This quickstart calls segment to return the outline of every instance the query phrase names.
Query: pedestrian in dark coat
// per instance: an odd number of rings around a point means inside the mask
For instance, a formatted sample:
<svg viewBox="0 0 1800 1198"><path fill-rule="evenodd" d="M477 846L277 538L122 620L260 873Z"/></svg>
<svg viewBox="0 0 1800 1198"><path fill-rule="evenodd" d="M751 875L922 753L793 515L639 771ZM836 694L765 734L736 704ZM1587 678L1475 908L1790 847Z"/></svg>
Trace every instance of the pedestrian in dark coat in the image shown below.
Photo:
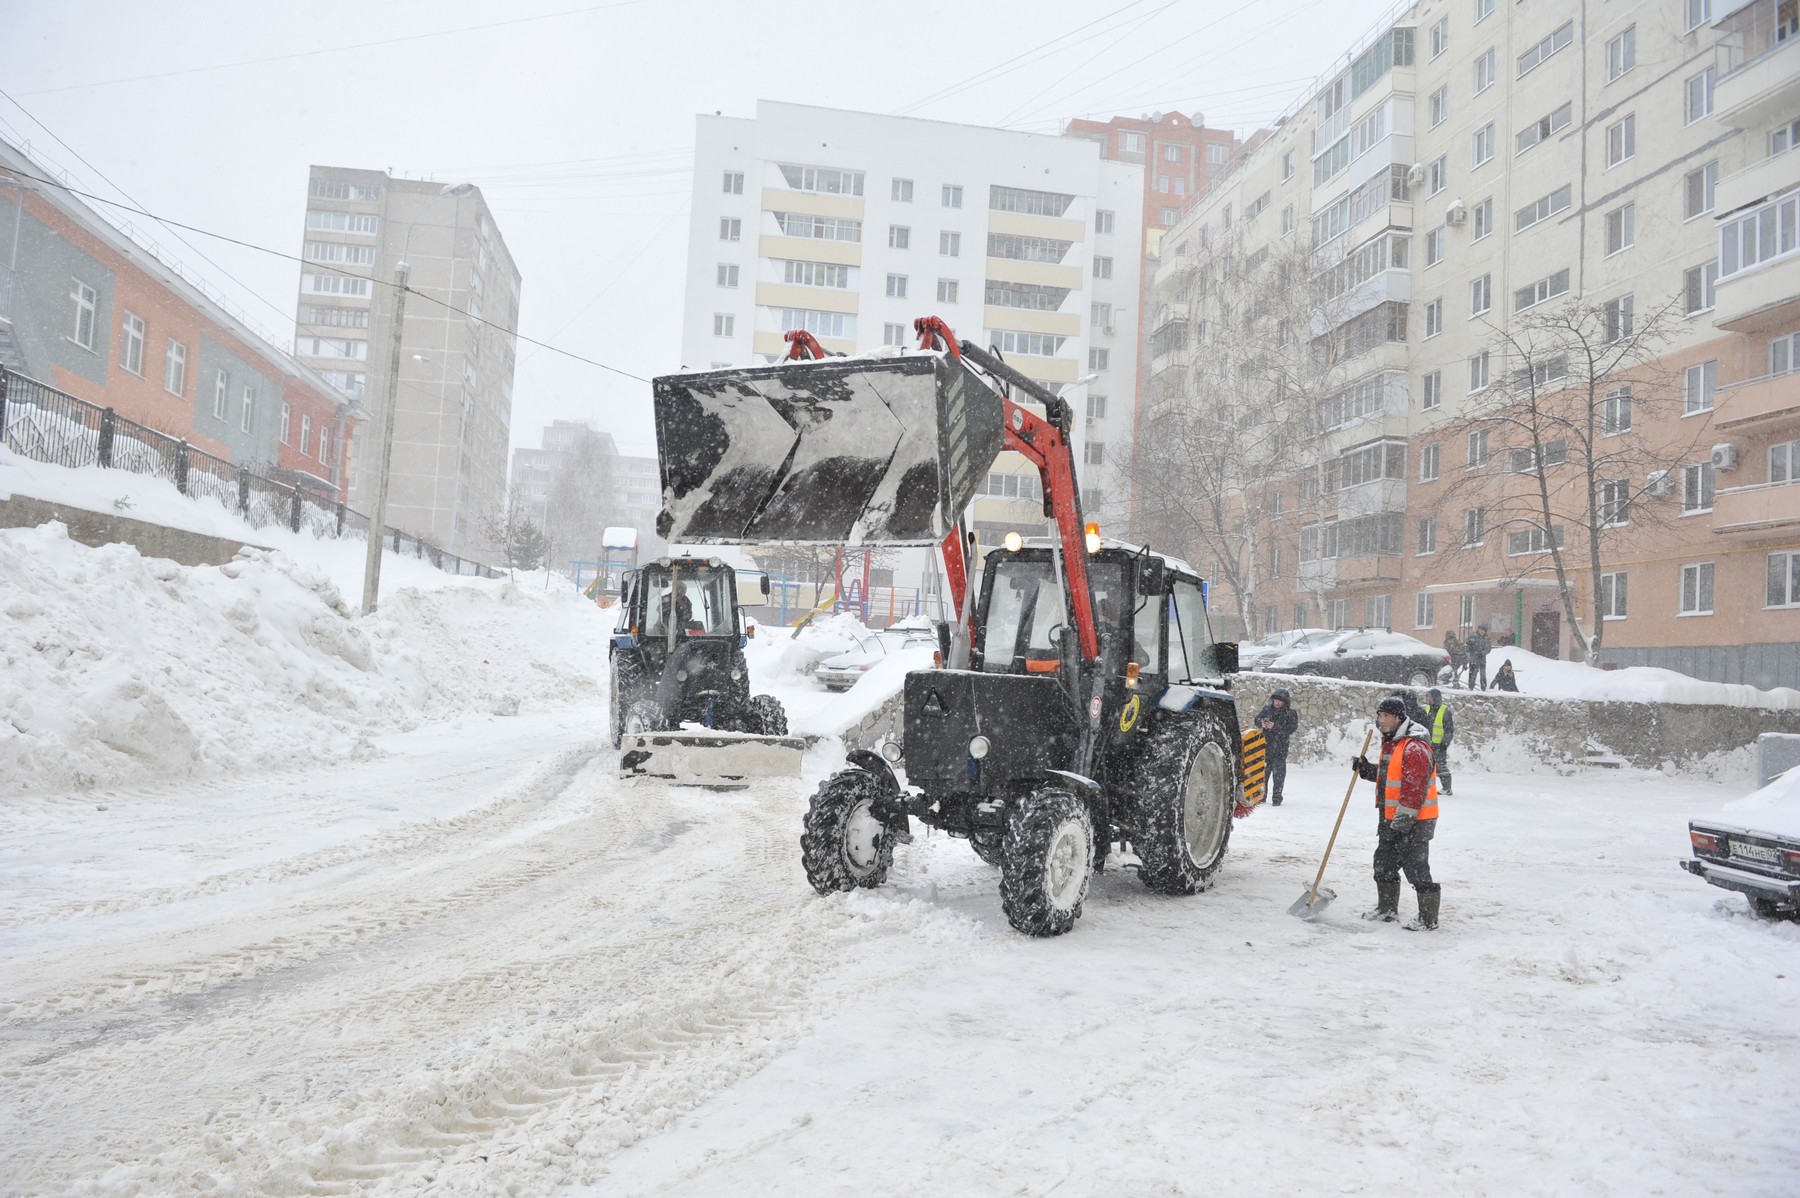
<svg viewBox="0 0 1800 1198"><path fill-rule="evenodd" d="M1397 689L1391 692L1391 696L1402 702L1406 721L1427 725L1429 718L1424 707L1420 703L1415 691L1409 689Z"/></svg>
<svg viewBox="0 0 1800 1198"><path fill-rule="evenodd" d="M1516 680L1515 674L1510 660L1505 660L1495 678L1495 689L1503 691L1518 693L1519 689Z"/></svg>
<svg viewBox="0 0 1800 1198"><path fill-rule="evenodd" d="M1264 732L1269 770L1269 791L1273 805L1281 805L1282 801L1290 739L1298 727L1298 712L1292 707L1290 693L1285 689L1278 689L1272 692L1270 701L1256 716L1256 726Z"/></svg>
<svg viewBox="0 0 1800 1198"><path fill-rule="evenodd" d="M1404 926L1409 930L1435 930L1438 925L1441 885L1431 879L1428 848L1434 834L1438 813L1438 793L1427 729L1406 719L1402 701L1390 695L1379 704L1375 721L1382 734L1381 758L1375 763L1360 755L1351 760L1361 778L1378 782L1377 803L1380 820L1373 867L1378 893L1378 907L1363 914L1363 918L1383 922L1397 922L1400 875L1403 871L1417 893L1418 916Z"/></svg>
<svg viewBox="0 0 1800 1198"><path fill-rule="evenodd" d="M1479 676L1479 689L1485 690L1488 686L1488 680L1486 660L1493 647L1487 625L1482 624L1465 640L1465 650L1468 660L1468 684L1471 689L1477 689L1477 679Z"/></svg>
<svg viewBox="0 0 1800 1198"><path fill-rule="evenodd" d="M1454 718L1439 689L1433 687L1427 693L1426 719L1422 722L1429 732L1435 767L1442 794L1448 796L1452 794L1452 780L1448 758L1448 753L1455 734Z"/></svg>
<svg viewBox="0 0 1800 1198"><path fill-rule="evenodd" d="M1450 660L1451 679L1450 685L1461 685L1461 676L1467 665L1467 660L1462 641L1457 636L1456 631L1453 629L1446 632L1443 645L1446 654Z"/></svg>

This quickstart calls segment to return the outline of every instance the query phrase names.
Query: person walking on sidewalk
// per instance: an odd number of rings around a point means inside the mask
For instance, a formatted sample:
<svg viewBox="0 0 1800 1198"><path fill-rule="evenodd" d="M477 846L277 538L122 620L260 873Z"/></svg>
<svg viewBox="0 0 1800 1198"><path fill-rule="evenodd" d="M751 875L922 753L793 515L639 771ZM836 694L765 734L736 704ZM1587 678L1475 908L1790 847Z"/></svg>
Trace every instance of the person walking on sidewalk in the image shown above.
<svg viewBox="0 0 1800 1198"><path fill-rule="evenodd" d="M1283 793L1290 739L1298 727L1298 712L1292 707L1290 693L1285 689L1277 689L1256 718L1256 726L1264 731L1269 771L1268 787L1272 805L1282 805Z"/></svg>
<svg viewBox="0 0 1800 1198"><path fill-rule="evenodd" d="M1461 678L1467 664L1463 643L1458 637L1455 629L1447 630L1444 638L1443 647L1448 658L1451 675L1449 682L1453 686L1461 685Z"/></svg>
<svg viewBox="0 0 1800 1198"><path fill-rule="evenodd" d="M1472 689L1477 689L1477 676L1479 675L1479 689L1486 690L1488 686L1488 680L1486 659L1493 647L1487 625L1481 624L1466 640L1464 646L1468 661L1467 685Z"/></svg>
<svg viewBox="0 0 1800 1198"><path fill-rule="evenodd" d="M1429 730L1435 769L1442 795L1448 796L1452 794L1452 778L1448 760L1448 753L1455 734L1454 717L1439 688L1431 688L1427 693L1426 720L1422 721Z"/></svg>
<svg viewBox="0 0 1800 1198"><path fill-rule="evenodd" d="M1362 914L1365 920L1397 922L1400 878L1402 871L1417 893L1418 915L1404 925L1409 930L1437 929L1442 887L1431 878L1429 848L1438 816L1438 791L1427 729L1406 719L1404 704L1392 696L1383 699L1377 708L1376 723L1382 735L1380 759L1375 763L1360 755L1351 760L1360 777L1379 782L1377 805L1380 818L1373 868L1378 898L1377 907Z"/></svg>

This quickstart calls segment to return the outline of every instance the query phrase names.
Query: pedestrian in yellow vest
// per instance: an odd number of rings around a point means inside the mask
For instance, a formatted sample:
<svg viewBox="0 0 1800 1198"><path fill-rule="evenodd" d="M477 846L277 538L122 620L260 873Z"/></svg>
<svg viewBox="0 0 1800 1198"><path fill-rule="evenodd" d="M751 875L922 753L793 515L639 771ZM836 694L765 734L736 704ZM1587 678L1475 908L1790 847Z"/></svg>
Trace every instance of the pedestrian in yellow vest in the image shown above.
<svg viewBox="0 0 1800 1198"><path fill-rule="evenodd" d="M1375 720L1383 738L1379 763L1360 755L1351 762L1362 778L1379 782L1377 803L1380 819L1373 869L1378 895L1377 908L1363 913L1363 919L1385 922L1398 921L1399 880L1402 872L1417 891L1418 916L1404 925L1409 930L1437 929L1441 888L1431 877L1428 853L1438 814L1438 793L1428 729L1406 718L1404 702L1391 696L1380 702Z"/></svg>
<svg viewBox="0 0 1800 1198"><path fill-rule="evenodd" d="M1436 772L1442 795L1452 796L1452 777L1448 759L1448 753L1455 734L1454 718L1439 689L1433 688L1427 692L1426 719L1425 723L1430 732L1430 740Z"/></svg>

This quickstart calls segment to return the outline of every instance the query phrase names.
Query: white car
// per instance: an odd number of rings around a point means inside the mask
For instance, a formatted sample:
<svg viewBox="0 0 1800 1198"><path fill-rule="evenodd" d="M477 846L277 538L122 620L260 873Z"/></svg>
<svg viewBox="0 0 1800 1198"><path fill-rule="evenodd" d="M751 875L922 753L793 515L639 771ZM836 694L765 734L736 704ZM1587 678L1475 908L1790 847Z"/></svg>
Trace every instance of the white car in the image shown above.
<svg viewBox="0 0 1800 1198"><path fill-rule="evenodd" d="M1239 646L1239 670L1262 670L1283 654L1315 645L1336 634L1331 630L1315 628L1302 628L1268 634L1249 644Z"/></svg>
<svg viewBox="0 0 1800 1198"><path fill-rule="evenodd" d="M857 639L857 647L823 660L816 669L814 676L829 690L836 692L847 691L872 668L889 655L906 650L935 649L938 644L934 625L921 617L912 617Z"/></svg>

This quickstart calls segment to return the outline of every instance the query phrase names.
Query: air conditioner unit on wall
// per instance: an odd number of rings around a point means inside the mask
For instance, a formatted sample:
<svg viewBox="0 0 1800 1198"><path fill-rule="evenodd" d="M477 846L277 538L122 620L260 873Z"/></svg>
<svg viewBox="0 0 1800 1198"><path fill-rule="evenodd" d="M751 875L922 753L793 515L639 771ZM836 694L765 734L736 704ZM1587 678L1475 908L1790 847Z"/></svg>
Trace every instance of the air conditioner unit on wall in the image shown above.
<svg viewBox="0 0 1800 1198"><path fill-rule="evenodd" d="M1730 443L1720 443L1714 445L1711 450L1711 463L1715 470L1727 471L1736 469L1739 463L1739 456L1737 447Z"/></svg>
<svg viewBox="0 0 1800 1198"><path fill-rule="evenodd" d="M1408 185L1416 186L1424 182L1426 171L1424 164L1416 163L1409 168L1406 178Z"/></svg>
<svg viewBox="0 0 1800 1198"><path fill-rule="evenodd" d="M1672 487L1670 476L1671 472L1665 469L1651 472L1647 477L1645 493L1652 496L1663 496L1668 494Z"/></svg>
<svg viewBox="0 0 1800 1198"><path fill-rule="evenodd" d="M1102 327L1102 333L1109 335L1113 335L1115 332L1115 326L1109 324Z"/></svg>
<svg viewBox="0 0 1800 1198"><path fill-rule="evenodd" d="M1465 207L1461 200L1450 202L1445 211L1446 224L1459 225L1465 222L1467 213Z"/></svg>

